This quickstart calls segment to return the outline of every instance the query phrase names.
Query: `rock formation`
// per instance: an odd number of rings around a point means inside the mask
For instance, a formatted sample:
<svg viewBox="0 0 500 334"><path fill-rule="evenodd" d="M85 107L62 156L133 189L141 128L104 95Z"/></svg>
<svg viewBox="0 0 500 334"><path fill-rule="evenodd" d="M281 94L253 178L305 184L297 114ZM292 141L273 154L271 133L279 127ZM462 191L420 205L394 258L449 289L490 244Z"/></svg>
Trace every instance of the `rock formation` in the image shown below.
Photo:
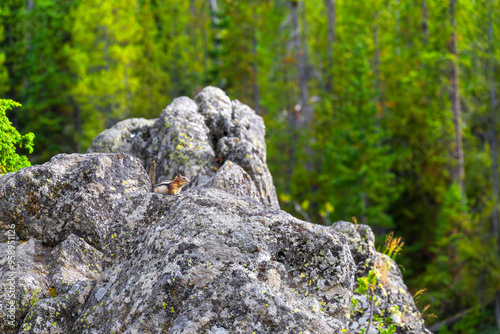
<svg viewBox="0 0 500 334"><path fill-rule="evenodd" d="M158 120L130 119L121 122L97 136L89 152L126 153L140 159L147 171L155 159L157 163L157 181L172 180L178 172L192 180L190 187L195 187L204 183L214 175L219 167L228 159L244 169L252 179L259 194L260 202L278 208L279 206L271 175L266 163L265 125L262 119L252 109L236 100L231 101L223 91L214 87L206 87L193 100L187 97L179 97L164 109Z"/></svg>
<svg viewBox="0 0 500 334"><path fill-rule="evenodd" d="M297 219L279 209L271 177L266 163L263 120L240 102L229 100L221 90L207 87L194 101L180 97L164 110L159 120L151 121L135 119L122 122L97 137L92 150L109 153L63 154L42 165L29 167L0 177L0 227L2 231L0 247L0 310L3 320L0 327L2 333L256 333L342 333L344 328L355 334L366 328L367 303L365 296L353 294L356 278L365 274L381 255L375 251L371 232L368 227L342 222L330 227L314 225ZM383 302L377 305L376 315L396 306L409 308L407 318L393 316L398 333L426 333L422 321L394 263L386 282L375 291ZM151 183L145 169L154 159L161 165L159 178L170 178L178 171L195 180L193 186L177 195L166 195L150 192ZM351 300L353 296L360 301L360 309L352 311Z"/></svg>

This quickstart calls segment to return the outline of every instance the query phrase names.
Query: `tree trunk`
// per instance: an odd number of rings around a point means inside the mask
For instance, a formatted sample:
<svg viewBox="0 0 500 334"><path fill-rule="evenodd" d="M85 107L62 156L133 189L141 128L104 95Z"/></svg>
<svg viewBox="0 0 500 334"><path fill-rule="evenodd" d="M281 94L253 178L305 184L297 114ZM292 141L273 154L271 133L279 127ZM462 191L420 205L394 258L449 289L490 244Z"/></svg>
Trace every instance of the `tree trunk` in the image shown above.
<svg viewBox="0 0 500 334"><path fill-rule="evenodd" d="M454 159L456 159L456 166L453 167L452 172L453 179L458 185L465 199L464 179L465 179L463 146L462 139L462 125L461 114L460 97L459 84L457 39L456 12L455 8L457 0L450 0L450 5L449 9L450 13L450 21L452 29L450 44L450 52L452 56L451 87L451 92L450 96L452 107L453 117L455 132L455 140Z"/></svg>
<svg viewBox="0 0 500 334"><path fill-rule="evenodd" d="M368 225L368 219L366 213L367 211L368 213L368 201L367 194L364 190L361 195L362 195L362 199L363 211L364 211L361 217L361 223L365 225Z"/></svg>
<svg viewBox="0 0 500 334"><path fill-rule="evenodd" d="M209 72L212 75L209 75L209 81L211 81L213 85L219 86L221 88L225 88L223 85L223 81L221 77L222 73L221 71L222 63L220 56L221 50L221 38L219 33L220 29L218 11L217 0L208 0L210 17L211 23L211 28L213 31L213 46L212 44L213 51L210 57L212 61Z"/></svg>
<svg viewBox="0 0 500 334"><path fill-rule="evenodd" d="M24 45L26 54L30 54L31 53L32 45L32 41L33 27L37 28L36 27L36 25L29 24L31 25L31 30L29 25L28 24L28 29L26 29L26 33L24 37L25 39ZM30 12L34 9L34 1L32 0L27 0L26 3L25 15L29 18L31 14ZM30 84L30 76L25 72L24 71L23 80L23 90L25 91L29 91ZM18 121L18 119L16 115L15 118L15 125ZM30 21L25 21L24 20L25 24L29 22ZM14 113L15 115L18 113ZM23 27L26 28L26 26Z"/></svg>
<svg viewBox="0 0 500 334"><path fill-rule="evenodd" d="M34 7L34 1L32 0L27 0L26 3L26 11L31 11Z"/></svg>
<svg viewBox="0 0 500 334"><path fill-rule="evenodd" d="M494 73L495 69L494 58L493 31L492 12L491 9L488 15L489 21L488 39L489 43L489 71L490 97L491 126L490 137L490 147L492 158L492 169L493 189L494 207L492 217L492 230L493 236L498 236L499 230L498 196L499 190L498 160L497 142L496 137L497 136L496 129L497 119L496 121L497 105L497 100L495 88L495 82ZM499 239L499 248L500 246L500 237Z"/></svg>
<svg viewBox="0 0 500 334"><path fill-rule="evenodd" d="M495 297L495 317L497 325L497 326L500 330L500 291L497 291Z"/></svg>
<svg viewBox="0 0 500 334"><path fill-rule="evenodd" d="M302 49L301 42L299 25L298 20L298 0L290 0L291 10L291 18L293 29L293 39L296 52L298 71L298 76L300 91L301 100L300 113L297 114L296 121L296 128L304 128L309 120L308 95L307 79L307 75L305 67L304 57L304 53Z"/></svg>
<svg viewBox="0 0 500 334"><path fill-rule="evenodd" d="M374 67L373 67L375 79L375 93L376 105L381 108L382 102L381 96L380 77L380 56L379 35L378 16L378 12L374 12L374 20L373 35L375 51L374 52Z"/></svg>
<svg viewBox="0 0 500 334"><path fill-rule="evenodd" d="M312 66L310 66L308 59L308 48L306 40L303 41L300 33L298 18L298 10L299 0L292 0L292 21L294 32L294 41L297 54L297 58L299 77L299 83L301 94L301 99L300 118L298 119L297 130L303 130L305 134L304 148L307 155L306 170L311 174L314 170L313 152L309 143L310 141L311 133L310 128L313 115L313 108L308 105L308 83L310 75L314 70ZM303 2L302 19L302 23L303 31L307 31L307 22L306 17L305 2ZM314 202L310 210L314 210Z"/></svg>
<svg viewBox="0 0 500 334"><path fill-rule="evenodd" d="M217 30L219 26L219 20L218 13L217 0L210 0L208 1L209 5L209 8L211 24L212 29ZM215 51L220 49L220 41L216 33L215 35L213 48L214 47ZM218 58L216 58L214 63L218 64Z"/></svg>
<svg viewBox="0 0 500 334"><path fill-rule="evenodd" d="M335 41L336 16L335 5L335 0L325 0L325 4L327 9L328 25L328 33L327 56L327 68L325 72L327 73L326 84L325 89L327 93L331 93L333 89L333 76L332 72L333 64L333 48Z"/></svg>
<svg viewBox="0 0 500 334"><path fill-rule="evenodd" d="M422 23L423 41L424 45L428 45L429 38L428 19L428 10L427 5L425 0L422 0L421 2L422 14Z"/></svg>
<svg viewBox="0 0 500 334"><path fill-rule="evenodd" d="M190 0L190 4L189 6L191 14L193 17L194 18L198 17L197 16L196 0Z"/></svg>
<svg viewBox="0 0 500 334"><path fill-rule="evenodd" d="M490 133L490 147L492 158L493 197L494 201L494 206L492 216L492 236L497 238L497 249L500 254L499 214L498 209L499 177L498 172L498 159L496 125L497 101L495 87L495 82L494 73L495 69L494 58L493 29L492 10L491 8L488 13L489 25L488 31L489 53L489 71L490 97L490 101L491 123L492 127ZM500 291L497 291L495 295L495 319L498 327L500 330Z"/></svg>
<svg viewBox="0 0 500 334"><path fill-rule="evenodd" d="M218 17L217 16L217 0L209 0L209 4L210 16L212 23L212 24L217 25L219 21Z"/></svg>
<svg viewBox="0 0 500 334"><path fill-rule="evenodd" d="M258 44L257 33L257 29L254 29L253 37L252 42L252 54L253 62L252 60L253 82L253 89L254 109L258 115L260 113L260 94L258 78L258 59L257 48ZM254 15L254 21L256 21L256 17Z"/></svg>
<svg viewBox="0 0 500 334"><path fill-rule="evenodd" d="M73 107L73 121L74 133L73 138L75 145L75 152L80 153L81 153L82 128L81 125L81 115L80 106L75 103Z"/></svg>
<svg viewBox="0 0 500 334"><path fill-rule="evenodd" d="M203 77L205 81L207 77L206 74L208 71L208 42L207 29L203 28L205 27L206 17L205 15L200 15L200 19L203 20L203 21L200 26L202 44L203 48L203 73L206 73L205 74ZM201 10L200 8L201 13L205 13L206 11L206 3L204 0L201 5Z"/></svg>

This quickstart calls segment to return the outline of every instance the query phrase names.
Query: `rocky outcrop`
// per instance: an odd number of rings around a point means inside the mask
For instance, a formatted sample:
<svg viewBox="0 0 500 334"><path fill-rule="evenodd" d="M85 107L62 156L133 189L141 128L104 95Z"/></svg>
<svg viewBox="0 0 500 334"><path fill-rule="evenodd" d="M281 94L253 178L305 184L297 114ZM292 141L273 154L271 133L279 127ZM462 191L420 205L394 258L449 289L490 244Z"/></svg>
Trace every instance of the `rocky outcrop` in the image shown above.
<svg viewBox="0 0 500 334"><path fill-rule="evenodd" d="M262 119L252 109L236 100L232 101L222 90L214 87L206 87L193 100L187 97L179 97L164 109L157 120L129 119L121 122L97 136L94 140L90 152L122 152L139 158L148 172L153 160L157 163L156 175L157 181L172 180L178 172L192 180L190 187L195 187L208 181L225 162L229 160L241 166L251 178L257 190L259 202L279 209L276 193L266 161L265 127Z"/></svg>
<svg viewBox="0 0 500 334"><path fill-rule="evenodd" d="M114 220L114 208L121 197L132 191L147 192L150 188L149 178L138 160L126 154L62 154L55 157L48 163L23 169L15 173L10 173L0 178L0 225L3 241L10 240L0 244L1 264L0 275L4 287L9 289L0 289L0 304L3 310L10 304L14 305L16 323L23 319L29 308L42 299L65 293L79 281L91 281L100 276L105 262L102 252L104 241L108 239L109 224ZM12 332L13 328L4 321L0 326L0 332ZM15 249L15 266L9 265L11 249Z"/></svg>
<svg viewBox="0 0 500 334"><path fill-rule="evenodd" d="M45 165L30 167L4 177L0 183L0 193L4 194L14 181L22 179L26 186L19 191L19 200L31 194L48 207L51 202L44 201L44 196L53 198L57 193L59 201L67 204L85 189L92 189L82 180L80 187L69 187L75 180L58 176L71 174L65 166L95 166L94 173L105 175L101 178L88 176L91 180L102 185L102 191L87 193L87 203L107 199L101 203L102 213L87 205L95 217L75 223L67 222L62 233L55 233L63 213L43 209L35 219L15 213L20 206L31 207L20 200L2 206L2 226L16 225L16 231L22 240L16 244L17 273L16 281L25 285L15 286L16 328L11 328L3 324L2 331L28 333L44 332L61 333L249 333L340 333L347 323L350 299L352 295L355 268L345 236L328 228L299 221L288 214L258 202L255 184L244 170L232 162L227 162L203 186L172 196L149 192L144 170L137 159L118 154L61 155ZM124 182L117 182L115 173L120 173L124 181L136 176L134 189L123 186L119 197L115 189ZM40 225L48 229L47 237L34 233ZM88 233L90 227L97 228L102 235ZM47 185L43 191L34 189L34 185ZM7 299L4 294L0 300L4 309ZM107 218L105 223L98 216L105 213ZM11 274L2 271L2 281ZM236 192L229 188L230 183L238 187Z"/></svg>
<svg viewBox="0 0 500 334"><path fill-rule="evenodd" d="M366 295L355 292L357 278L363 277L382 262L390 263L384 276L378 278L374 314L380 317L390 316L398 333L427 333L396 264L375 250L373 232L366 226L340 222L331 227L320 226L301 221L279 209L270 173L267 169L263 121L250 108L228 98L222 91L210 87L203 90L195 99L179 98L166 108L158 120L131 119L120 123L96 137L92 151L105 153L58 155L46 164L30 167L0 177L0 283L0 312L4 321L0 325L0 333L218 333L344 333L361 333L367 326L371 306ZM192 179L192 186L176 195L153 194L146 170L154 159L158 165L158 179L172 178L179 171ZM373 326L369 333L377 333ZM353 308L352 300L359 301Z"/></svg>

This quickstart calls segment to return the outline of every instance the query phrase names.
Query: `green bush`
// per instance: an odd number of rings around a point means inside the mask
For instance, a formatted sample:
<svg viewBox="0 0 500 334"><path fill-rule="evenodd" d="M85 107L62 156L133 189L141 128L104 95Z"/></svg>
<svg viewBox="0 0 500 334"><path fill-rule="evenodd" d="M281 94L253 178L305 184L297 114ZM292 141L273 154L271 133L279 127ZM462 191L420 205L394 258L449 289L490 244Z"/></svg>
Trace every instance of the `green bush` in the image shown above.
<svg viewBox="0 0 500 334"><path fill-rule="evenodd" d="M22 136L19 133L12 125L6 115L6 111L12 109L12 107L18 107L22 105L12 100L4 99L0 99L0 174L4 174L10 172L14 172L20 169L31 165L26 156L17 154L16 152L16 148L23 148L27 149L29 153L33 153L33 145L34 133L28 133Z"/></svg>

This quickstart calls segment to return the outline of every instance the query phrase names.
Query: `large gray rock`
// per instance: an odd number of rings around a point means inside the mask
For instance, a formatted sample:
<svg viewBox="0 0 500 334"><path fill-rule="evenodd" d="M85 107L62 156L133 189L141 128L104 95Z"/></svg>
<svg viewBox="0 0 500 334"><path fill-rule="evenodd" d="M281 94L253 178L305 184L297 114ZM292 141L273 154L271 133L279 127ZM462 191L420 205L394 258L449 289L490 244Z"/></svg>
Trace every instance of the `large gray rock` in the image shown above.
<svg viewBox="0 0 500 334"><path fill-rule="evenodd" d="M118 231L109 247L117 249L112 266L108 268L98 280L81 315L75 322L74 333L266 333L342 333L341 329L347 324L355 267L344 235L325 227L302 222L283 212L261 204L251 198L254 188L238 197L226 191L224 182L212 182L221 188L196 188L172 197L154 193L142 197L131 195L123 198L123 207L128 207L117 215L116 221L128 226ZM220 180L246 174L236 164L226 168L221 168L215 178ZM125 223L128 209L134 212L134 217ZM126 247L115 245L126 242Z"/></svg>
<svg viewBox="0 0 500 334"><path fill-rule="evenodd" d="M9 173L0 179L0 227L6 230L8 225L15 225L15 231L21 240L35 238L47 245L55 246L63 241L71 233L84 238L88 243L98 248L102 248L102 240L106 237L109 224L113 219L112 213L116 201L129 192L134 191L148 192L151 186L148 176L138 160L126 154L61 154L54 157L47 163L22 169L16 173Z"/></svg>
<svg viewBox="0 0 500 334"><path fill-rule="evenodd" d="M333 230L343 233L347 236L353 258L357 266L356 279L367 276L370 270L378 271L377 284L374 293L376 299L373 309L373 316L378 316L382 319L391 319L397 333L416 333L431 334L426 328L421 314L415 304L412 296L403 281L402 275L396 262L386 255L376 251L374 234L369 226L342 221L332 224ZM351 320L348 326L350 333L363 333L362 329L367 329L372 306L367 294L360 294L355 292L353 299L357 301L357 309L351 311ZM374 334L379 333L379 329L372 323L368 334ZM389 325L381 327L387 329Z"/></svg>
<svg viewBox="0 0 500 334"><path fill-rule="evenodd" d="M17 325L13 327L6 322L0 323L0 332L14 332L30 307L39 300L58 294L65 293L78 281L94 280L100 276L105 260L101 251L105 241L108 237L109 224L114 220L114 210L117 202L129 192L144 193L149 192L150 186L149 178L138 160L126 154L61 154L53 158L46 164L24 168L16 173L8 173L0 179L0 226L3 242L11 233L15 238L1 244L1 260L0 277L4 287L8 285L10 292L3 288L0 292L0 308L5 312L7 307L11 302L15 307L14 321ZM9 259L11 248L14 253L14 267L9 266Z"/></svg>
<svg viewBox="0 0 500 334"><path fill-rule="evenodd" d="M157 161L156 182L173 179L178 172L191 179L191 187L201 185L214 176L218 168L228 160L238 164L248 173L255 185L260 203L279 208L276 192L266 162L265 128L262 118L247 106L236 100L231 101L223 91L214 87L206 87L196 97L194 101L186 96L178 98L165 108L157 120L129 119L121 122L97 136L89 152L123 152L139 158L148 172L152 162Z"/></svg>
<svg viewBox="0 0 500 334"><path fill-rule="evenodd" d="M62 214L44 209L32 220L28 214L16 232L28 242L16 242L17 269L14 289L16 311L14 328L3 326L0 332L13 333L247 333L341 333L347 322L353 287L355 267L345 236L328 228L299 221L286 213L259 202L255 185L248 174L234 163L227 162L202 186L172 196L144 191L149 185L121 188L121 196L111 187L103 189L95 199L106 198L111 200L102 209L108 220L100 238L83 233L81 238L74 234L96 228L97 217L81 221L82 228L70 223L66 225L69 231L41 241L45 236L30 232L39 221L58 223ZM68 190L55 199L54 207L88 188L84 181L74 188L66 187L62 179L53 184L55 176L71 159L72 166L83 165L102 166L103 177L100 184L123 184L115 181L118 173L125 180L136 173L139 180L146 178L138 160L125 164L131 157L106 154L87 154L55 159L41 170L39 166L30 167L39 185L51 184ZM7 189L11 182L29 174L29 168L0 179L0 189ZM10 274L3 258L0 280L6 281ZM101 164L114 156L123 168L115 168L113 164ZM34 191L33 187L20 188L19 199ZM7 296L0 294L0 303L5 311ZM48 186L47 193L55 193L53 188ZM8 248L8 242L0 245Z"/></svg>

